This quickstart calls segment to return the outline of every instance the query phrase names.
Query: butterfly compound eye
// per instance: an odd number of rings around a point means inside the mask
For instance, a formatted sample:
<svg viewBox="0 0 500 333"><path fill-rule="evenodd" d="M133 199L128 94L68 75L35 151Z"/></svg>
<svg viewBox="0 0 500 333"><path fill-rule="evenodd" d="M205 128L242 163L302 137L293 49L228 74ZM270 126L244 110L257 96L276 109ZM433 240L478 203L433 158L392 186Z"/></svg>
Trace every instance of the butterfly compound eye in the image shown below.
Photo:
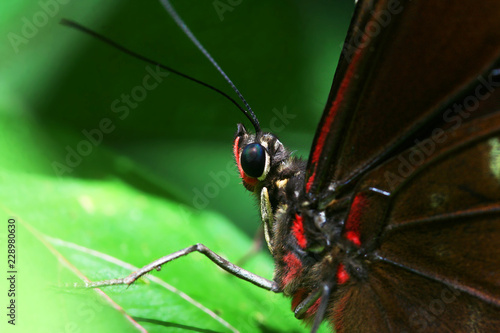
<svg viewBox="0 0 500 333"><path fill-rule="evenodd" d="M262 176L265 169L266 163L266 153L265 148L261 145L257 143L253 143L246 146L243 150L241 156L241 166L244 172L249 176L254 178L258 178Z"/></svg>

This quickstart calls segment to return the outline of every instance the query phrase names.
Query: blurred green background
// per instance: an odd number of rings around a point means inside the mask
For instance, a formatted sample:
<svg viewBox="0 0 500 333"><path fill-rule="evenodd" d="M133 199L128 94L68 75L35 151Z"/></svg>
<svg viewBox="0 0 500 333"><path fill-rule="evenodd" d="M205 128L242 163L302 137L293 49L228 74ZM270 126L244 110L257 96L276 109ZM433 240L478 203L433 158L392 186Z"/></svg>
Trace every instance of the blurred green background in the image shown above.
<svg viewBox="0 0 500 333"><path fill-rule="evenodd" d="M61 17L74 20L142 54L231 93L227 85L176 26L157 1L4 1L0 5L0 36L4 36L0 48L0 164L2 221L14 216L17 222L18 315L16 328L6 323L4 314L0 326L20 332L78 332L137 331L139 325L151 332L230 332L217 316L241 332L307 332L289 309L291 303L280 295L272 295L222 272L196 253L169 265L155 275L211 310L213 315L156 282L104 289L115 303L114 307L98 292L60 287L65 283L81 281L75 273L93 280L127 275L131 265L141 266L154 259L200 241L236 262L248 251L260 221L255 202L240 184L232 158L231 145L237 122L249 123L225 98L172 74L164 78L154 89L144 90L144 80L151 67L81 33L58 25ZM185 1L174 1L177 11L238 87L257 114L263 128L273 129L287 146L306 159L330 86L354 4L344 1ZM264 249L243 267L271 278L272 260ZM0 230L0 247L5 251L6 227ZM125 115L123 95L132 96ZM2 277L0 294L5 295L8 286ZM105 121L109 133L95 132ZM85 133L94 133L92 144ZM8 298L2 295L1 304L7 304Z"/></svg>

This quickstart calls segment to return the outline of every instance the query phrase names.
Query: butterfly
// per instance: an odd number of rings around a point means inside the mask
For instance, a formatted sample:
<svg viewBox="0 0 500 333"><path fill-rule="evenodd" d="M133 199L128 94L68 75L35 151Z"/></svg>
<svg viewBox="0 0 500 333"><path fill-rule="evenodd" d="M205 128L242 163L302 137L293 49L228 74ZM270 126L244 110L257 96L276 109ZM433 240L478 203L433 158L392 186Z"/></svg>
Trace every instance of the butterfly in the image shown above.
<svg viewBox="0 0 500 333"><path fill-rule="evenodd" d="M496 18L500 12L500 6L491 4L463 3L451 6L428 2L364 1L357 5L323 116L317 130L308 162L295 160L274 135L263 133L249 134L242 125L236 134L235 154L245 187L259 198L267 243L276 263L275 282L279 290L292 298L292 307L297 317L312 320L315 316L314 331L322 318L330 319L338 332L487 332L499 327L500 313L500 218L499 214L500 181L498 165L500 120L499 87L500 25Z"/></svg>
<svg viewBox="0 0 500 333"><path fill-rule="evenodd" d="M313 333L324 319L330 321L337 332L491 332L500 326L500 22L500 4L490 1L479 3L471 1L449 4L427 1L358 1L322 118L318 126L308 160L295 158L274 134L261 132L258 120L248 106L243 110L254 127L252 132L239 123L232 147L244 187L254 194L259 204L267 244L275 262L275 274L272 280L258 276L227 261L200 243L159 259L126 277L92 285L130 284L146 273L190 252L200 252L230 273L267 290L283 293L292 299L292 309L297 317L311 323Z"/></svg>

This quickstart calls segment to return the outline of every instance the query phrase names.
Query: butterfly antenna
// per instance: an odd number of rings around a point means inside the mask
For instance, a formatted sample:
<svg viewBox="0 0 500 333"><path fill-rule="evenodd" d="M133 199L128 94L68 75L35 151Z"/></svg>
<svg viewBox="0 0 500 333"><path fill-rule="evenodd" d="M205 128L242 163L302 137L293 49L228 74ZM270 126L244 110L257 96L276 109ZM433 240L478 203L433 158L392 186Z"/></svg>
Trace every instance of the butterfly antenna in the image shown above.
<svg viewBox="0 0 500 333"><path fill-rule="evenodd" d="M188 75L178 71L168 66L162 64L139 54L88 28L79 24L79 23L66 19L61 19L60 24L72 28L89 35L135 58L159 67L177 75L206 87L212 90L226 98L245 114L255 127L255 123L256 119L252 111L253 118L249 115L247 110L237 103L234 99L224 92L219 89ZM261 131L257 121L256 131Z"/></svg>
<svg viewBox="0 0 500 333"><path fill-rule="evenodd" d="M166 10L174 20L175 22L186 35L194 44L204 55L229 84L241 100L245 106L247 110L242 110L246 116L250 121L254 127L256 132L261 132L260 126L258 120L247 102L235 85L209 53L194 35L182 19L175 10L171 4L169 0L160 0L161 3Z"/></svg>

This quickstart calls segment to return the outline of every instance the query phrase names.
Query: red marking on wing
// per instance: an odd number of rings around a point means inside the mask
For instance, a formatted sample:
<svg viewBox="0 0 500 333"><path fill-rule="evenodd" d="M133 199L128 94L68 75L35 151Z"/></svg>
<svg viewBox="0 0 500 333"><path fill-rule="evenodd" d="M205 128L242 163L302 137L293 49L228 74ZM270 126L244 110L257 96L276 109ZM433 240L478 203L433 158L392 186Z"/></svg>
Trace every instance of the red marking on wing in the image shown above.
<svg viewBox="0 0 500 333"><path fill-rule="evenodd" d="M301 248L305 249L307 245L307 240L304 233L304 229L302 216L295 214L295 218L293 222L292 228L292 232L293 232L298 244Z"/></svg>
<svg viewBox="0 0 500 333"><path fill-rule="evenodd" d="M320 134L314 148L311 159L311 162L313 166L313 171L306 185L306 192L309 192L316 174L317 168L317 164L321 156L328 133L330 132L331 126L339 108L344 101L346 91L351 82L354 75L354 71L360 58L361 58L362 52L356 52L348 67L345 75L337 92L336 97L333 101L326 118L320 130ZM363 44L366 40L366 35L363 34L361 42Z"/></svg>
<svg viewBox="0 0 500 333"><path fill-rule="evenodd" d="M337 270L336 276L339 284L342 284L348 281L350 277L343 264L340 264Z"/></svg>
<svg viewBox="0 0 500 333"><path fill-rule="evenodd" d="M362 245L361 244L358 233L352 231L348 231L346 234L346 238L358 246Z"/></svg>
<svg viewBox="0 0 500 333"><path fill-rule="evenodd" d="M320 135L316 144L312 157L312 163L316 164L319 160L326 138L329 132L330 128L339 106L340 102L343 101L343 96L339 94L339 98L335 99L329 111L326 119L320 131ZM347 86L346 77L342 83L338 93L340 94L343 88Z"/></svg>
<svg viewBox="0 0 500 333"><path fill-rule="evenodd" d="M345 225L345 237L357 246L361 246L360 235L360 220L364 210L367 206L367 201L366 197L364 193L358 193L354 199Z"/></svg>
<svg viewBox="0 0 500 333"><path fill-rule="evenodd" d="M309 179L306 184L306 192L310 192L309 191L314 181L315 177L315 171L309 178Z"/></svg>
<svg viewBox="0 0 500 333"><path fill-rule="evenodd" d="M302 264L299 258L293 253L289 253L283 257L283 260L287 267L287 272L282 282L284 287L285 286L290 283L293 279L301 273L302 269Z"/></svg>
<svg viewBox="0 0 500 333"><path fill-rule="evenodd" d="M256 178L250 177L245 174L240 162L240 153L239 144L240 136L236 137L236 138L234 142L233 149L233 154L234 154L237 165L240 175L240 176L244 182L245 183L251 186L253 186L258 183L258 179Z"/></svg>

